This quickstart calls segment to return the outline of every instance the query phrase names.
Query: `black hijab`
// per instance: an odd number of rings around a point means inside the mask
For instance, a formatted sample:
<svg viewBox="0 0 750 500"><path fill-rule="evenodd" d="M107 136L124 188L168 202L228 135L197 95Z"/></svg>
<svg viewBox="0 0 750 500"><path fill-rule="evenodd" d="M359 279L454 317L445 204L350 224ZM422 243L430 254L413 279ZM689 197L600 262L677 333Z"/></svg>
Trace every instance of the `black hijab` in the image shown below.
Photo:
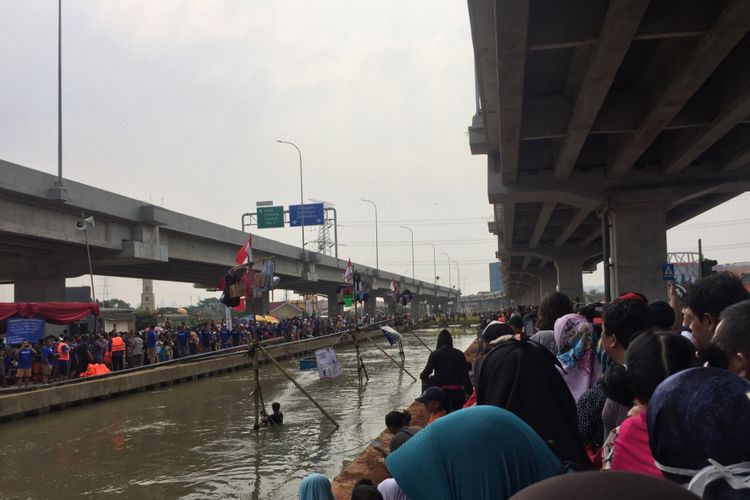
<svg viewBox="0 0 750 500"><path fill-rule="evenodd" d="M527 340L509 340L498 345L479 361L475 367L476 379L477 404L493 405L509 410L530 425L555 452L562 461L572 463L586 469L591 465L578 433L576 403L558 369L559 364L556 359L546 348Z"/></svg>

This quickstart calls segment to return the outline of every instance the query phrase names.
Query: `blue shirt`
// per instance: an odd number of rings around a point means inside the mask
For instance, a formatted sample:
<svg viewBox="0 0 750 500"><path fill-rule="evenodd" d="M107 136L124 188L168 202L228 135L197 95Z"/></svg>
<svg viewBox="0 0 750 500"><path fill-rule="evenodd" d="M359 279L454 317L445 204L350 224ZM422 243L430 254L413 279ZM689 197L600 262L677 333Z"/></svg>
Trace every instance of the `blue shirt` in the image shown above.
<svg viewBox="0 0 750 500"><path fill-rule="evenodd" d="M222 328L220 332L221 341L222 347L228 347L230 344L229 340L231 336L231 331L225 328Z"/></svg>
<svg viewBox="0 0 750 500"><path fill-rule="evenodd" d="M151 329L148 333L146 347L149 348L155 348L157 344L157 335L155 331Z"/></svg>
<svg viewBox="0 0 750 500"><path fill-rule="evenodd" d="M210 338L211 336L209 331L204 329L200 329L202 330L199 330L199 335L201 340L201 344L205 347L209 347L210 345Z"/></svg>
<svg viewBox="0 0 750 500"><path fill-rule="evenodd" d="M23 348L18 351L18 369L24 369L31 368L32 366L34 352L29 348Z"/></svg>
<svg viewBox="0 0 750 500"><path fill-rule="evenodd" d="M181 331L177 334L178 343L184 346L188 344L189 336L189 332L185 330Z"/></svg>
<svg viewBox="0 0 750 500"><path fill-rule="evenodd" d="M53 355L53 351L50 346L46 346L42 349L41 353L41 357L42 363L47 364L52 364Z"/></svg>

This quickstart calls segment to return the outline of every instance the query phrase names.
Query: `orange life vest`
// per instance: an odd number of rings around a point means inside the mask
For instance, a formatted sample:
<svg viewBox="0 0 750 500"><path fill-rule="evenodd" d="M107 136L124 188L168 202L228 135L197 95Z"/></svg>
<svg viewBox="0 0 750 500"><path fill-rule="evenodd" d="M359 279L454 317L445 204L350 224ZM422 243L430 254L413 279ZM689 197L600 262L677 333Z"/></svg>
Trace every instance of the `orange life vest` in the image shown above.
<svg viewBox="0 0 750 500"><path fill-rule="evenodd" d="M126 347L124 342L122 338L120 337L113 337L111 340L112 344L111 345L111 350L112 352L125 351Z"/></svg>
<svg viewBox="0 0 750 500"><path fill-rule="evenodd" d="M63 347L68 347L68 345L64 342L60 342L57 346L57 352L56 350L57 358L60 361L68 361L70 358L70 351L63 352Z"/></svg>

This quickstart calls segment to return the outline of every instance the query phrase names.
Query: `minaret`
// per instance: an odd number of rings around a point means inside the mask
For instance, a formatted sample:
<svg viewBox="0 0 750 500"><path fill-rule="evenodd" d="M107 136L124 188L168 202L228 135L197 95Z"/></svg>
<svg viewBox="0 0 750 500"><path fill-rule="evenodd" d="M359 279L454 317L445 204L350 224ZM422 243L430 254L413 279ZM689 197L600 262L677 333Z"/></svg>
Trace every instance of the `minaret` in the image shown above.
<svg viewBox="0 0 750 500"><path fill-rule="evenodd" d="M153 312L155 307L155 297L153 289L153 280L149 279L143 279L142 282L143 291L142 289L140 309L150 312Z"/></svg>

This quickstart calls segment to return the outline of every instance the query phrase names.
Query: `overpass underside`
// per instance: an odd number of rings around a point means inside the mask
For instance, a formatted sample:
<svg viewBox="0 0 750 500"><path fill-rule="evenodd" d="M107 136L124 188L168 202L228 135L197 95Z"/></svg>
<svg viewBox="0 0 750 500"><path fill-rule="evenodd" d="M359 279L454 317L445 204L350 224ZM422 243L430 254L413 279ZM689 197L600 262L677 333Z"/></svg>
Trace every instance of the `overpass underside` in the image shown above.
<svg viewBox="0 0 750 500"><path fill-rule="evenodd" d="M582 297L582 273L593 269L603 258L603 235L612 242L608 266L613 294L635 289L654 299L665 296L660 267L667 259L666 230L747 191L750 182L750 2L744 0L708 1L690 0L469 0L477 84L477 112L469 129L471 153L487 155L488 195L496 216L488 229L498 237L498 258L502 260L507 292L518 302L537 302L542 294L557 288L573 297Z"/></svg>

